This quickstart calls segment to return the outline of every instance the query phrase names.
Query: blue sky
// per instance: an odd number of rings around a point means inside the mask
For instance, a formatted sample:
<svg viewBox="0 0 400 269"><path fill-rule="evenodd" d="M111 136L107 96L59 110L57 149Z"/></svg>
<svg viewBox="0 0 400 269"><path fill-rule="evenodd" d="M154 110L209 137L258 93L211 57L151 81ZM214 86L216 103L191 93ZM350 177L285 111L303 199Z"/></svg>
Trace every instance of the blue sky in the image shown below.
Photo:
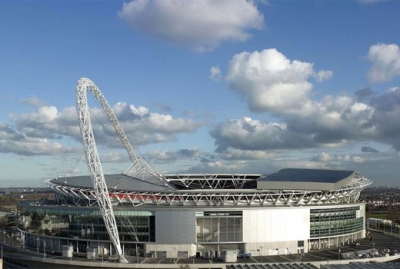
<svg viewBox="0 0 400 269"><path fill-rule="evenodd" d="M99 87L115 112L136 150L161 173L270 173L286 167L297 167L356 170L374 181L375 185L398 186L400 138L400 37L398 33L400 1L359 0L251 1L240 0L198 1L174 0L94 1L30 1L0 0L0 186L43 186L43 180L58 176L88 174L80 138L75 101L76 82L82 77L88 77ZM89 96L93 124L104 170L108 173L120 173L129 166L128 157L96 101Z"/></svg>

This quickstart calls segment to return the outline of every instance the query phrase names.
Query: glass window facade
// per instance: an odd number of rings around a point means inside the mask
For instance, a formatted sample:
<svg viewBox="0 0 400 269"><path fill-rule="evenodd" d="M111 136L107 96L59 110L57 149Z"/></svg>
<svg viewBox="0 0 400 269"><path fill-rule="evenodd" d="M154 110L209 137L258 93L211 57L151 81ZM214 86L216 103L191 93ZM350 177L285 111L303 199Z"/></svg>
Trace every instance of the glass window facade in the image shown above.
<svg viewBox="0 0 400 269"><path fill-rule="evenodd" d="M333 236L343 235L360 231L364 228L364 217L356 217L361 214L357 214L360 209L359 205L354 207L331 208L323 209L310 209L310 238L328 237Z"/></svg>
<svg viewBox="0 0 400 269"><path fill-rule="evenodd" d="M100 210L94 207L72 207L68 206L64 207L51 207L45 206L19 205L19 214L18 227L22 230L32 233L44 235L80 239L109 240L109 239ZM133 211L130 209L123 210L115 209L114 212L121 241L146 242L155 242L155 219L154 212L144 211Z"/></svg>
<svg viewBox="0 0 400 269"><path fill-rule="evenodd" d="M206 243L234 242L241 242L243 239L242 231L243 227L242 222L242 211L210 212L205 211L205 212L196 212L197 234L197 242Z"/></svg>

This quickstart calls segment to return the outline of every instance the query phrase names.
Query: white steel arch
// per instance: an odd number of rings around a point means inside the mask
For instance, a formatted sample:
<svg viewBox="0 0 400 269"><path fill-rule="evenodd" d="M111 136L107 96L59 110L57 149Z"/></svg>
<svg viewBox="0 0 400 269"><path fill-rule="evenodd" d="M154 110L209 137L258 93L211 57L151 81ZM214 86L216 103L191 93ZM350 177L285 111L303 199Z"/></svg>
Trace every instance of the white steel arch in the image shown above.
<svg viewBox="0 0 400 269"><path fill-rule="evenodd" d="M99 103L109 119L113 126L120 139L128 154L132 162L132 167L127 169L127 171L133 171L135 177L145 180L145 178L148 173L152 175L156 178L162 183L166 185L172 189L168 184L164 177L159 173L149 164L135 152L119 122L109 104L102 93L99 89L90 79L86 78L82 78L78 81L77 92L77 102L78 109L83 105L79 103L79 100L83 100L82 97L86 95L86 90L90 91ZM90 120L89 122L90 127L91 129ZM87 107L87 102L85 102L85 103Z"/></svg>
<svg viewBox="0 0 400 269"><path fill-rule="evenodd" d="M89 78L81 78L78 82L76 92L77 111L80 125L80 129L84 146L87 164L90 171L92 181L94 188L97 201L101 211L104 222L111 240L116 250L120 262L125 263L127 262L123 255L120 243L118 231L114 213L112 205L101 164L93 132L89 113L89 109L87 99L87 91L90 91L99 103L111 122L122 143L127 151L137 175L143 175L143 179L146 173L150 173L161 181L168 185L162 176L158 173L142 159L136 155L126 135L110 106L97 86Z"/></svg>

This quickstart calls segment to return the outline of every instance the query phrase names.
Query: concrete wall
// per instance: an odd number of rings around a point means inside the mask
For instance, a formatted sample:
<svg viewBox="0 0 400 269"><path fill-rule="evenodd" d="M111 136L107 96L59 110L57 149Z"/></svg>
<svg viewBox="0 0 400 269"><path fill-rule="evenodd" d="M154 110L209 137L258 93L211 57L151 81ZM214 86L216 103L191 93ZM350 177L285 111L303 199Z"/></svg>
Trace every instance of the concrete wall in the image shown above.
<svg viewBox="0 0 400 269"><path fill-rule="evenodd" d="M195 243L196 239L196 227L195 210L188 211L190 210L179 209L181 210L156 211L155 215L156 237L156 243L161 244L190 244Z"/></svg>
<svg viewBox="0 0 400 269"><path fill-rule="evenodd" d="M309 208L261 208L258 210L243 210L243 242L252 242L256 243L261 242L274 242L298 240L307 240L310 236L310 212Z"/></svg>
<svg viewBox="0 0 400 269"><path fill-rule="evenodd" d="M297 250L298 241L304 241L304 248L307 249L307 240L310 236L310 212L309 208L261 208L258 210L243 210L243 241L246 242L244 252L254 255L271 255L282 254L297 253L298 249Z"/></svg>
<svg viewBox="0 0 400 269"><path fill-rule="evenodd" d="M182 244L178 245L170 244L145 244L145 250L144 250L147 255L151 254L155 257L157 257L157 253L159 254L161 253L166 255L166 258L178 258L178 252L182 253L187 252L187 258L191 257L196 255L196 245L192 244ZM182 258L184 257L179 257Z"/></svg>

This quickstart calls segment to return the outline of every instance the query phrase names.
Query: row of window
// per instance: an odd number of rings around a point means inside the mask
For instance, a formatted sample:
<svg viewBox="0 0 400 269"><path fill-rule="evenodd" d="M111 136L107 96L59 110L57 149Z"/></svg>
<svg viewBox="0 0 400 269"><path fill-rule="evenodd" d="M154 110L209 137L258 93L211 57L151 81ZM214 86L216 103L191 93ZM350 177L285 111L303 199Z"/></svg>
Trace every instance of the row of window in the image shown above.
<svg viewBox="0 0 400 269"><path fill-rule="evenodd" d="M311 223L315 222L328 221L339 220L352 219L356 218L356 212L354 211L352 212L345 212L342 214L322 215L324 216L314 215L310 215L310 217Z"/></svg>
<svg viewBox="0 0 400 269"><path fill-rule="evenodd" d="M355 211L360 210L360 206L356 206L352 207L331 208L315 209L311 209L310 212L311 214L322 213L331 213L336 212L351 211Z"/></svg>
<svg viewBox="0 0 400 269"><path fill-rule="evenodd" d="M50 208L35 206L25 206L20 208L19 228L36 233L60 237L101 240L108 240L109 236L105 227L103 219L98 208L70 208L66 207ZM241 242L243 239L243 226L242 211L206 211L202 212L196 212L196 220L197 242ZM360 206L354 207L335 208L325 209L310 209L310 232L311 238L333 236L356 232L364 228L363 217L356 218ZM155 242L155 213L147 211L114 210L119 234L122 241L147 242Z"/></svg>
<svg viewBox="0 0 400 269"><path fill-rule="evenodd" d="M310 232L310 238L327 237L341 235L357 232L363 229L364 227L364 223L363 218L358 218L354 220L345 224L342 224L327 226L328 225L322 226L311 227Z"/></svg>
<svg viewBox="0 0 400 269"><path fill-rule="evenodd" d="M209 216L197 217L196 220L197 225L196 230L198 231L197 236L197 242L240 242L243 240L242 231L243 228L242 223L242 216Z"/></svg>

